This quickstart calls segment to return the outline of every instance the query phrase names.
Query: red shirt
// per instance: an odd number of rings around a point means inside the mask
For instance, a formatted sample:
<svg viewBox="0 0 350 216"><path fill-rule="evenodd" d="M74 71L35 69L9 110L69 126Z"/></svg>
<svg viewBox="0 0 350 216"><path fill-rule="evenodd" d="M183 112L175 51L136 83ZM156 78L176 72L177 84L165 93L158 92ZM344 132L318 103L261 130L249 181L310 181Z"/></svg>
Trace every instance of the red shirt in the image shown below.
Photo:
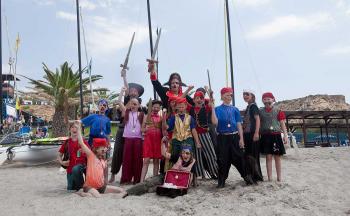
<svg viewBox="0 0 350 216"><path fill-rule="evenodd" d="M78 140L74 141L70 138L62 144L59 150L60 153L64 154L65 152L65 143L67 142L68 145L69 159L70 160L69 165L67 168L67 174L71 174L72 173L72 169L75 165L80 164L86 164L87 162L87 161L85 153L82 152L81 148L78 143ZM85 145L89 147L88 143L84 140ZM78 151L80 155L80 157L78 157L78 156Z"/></svg>

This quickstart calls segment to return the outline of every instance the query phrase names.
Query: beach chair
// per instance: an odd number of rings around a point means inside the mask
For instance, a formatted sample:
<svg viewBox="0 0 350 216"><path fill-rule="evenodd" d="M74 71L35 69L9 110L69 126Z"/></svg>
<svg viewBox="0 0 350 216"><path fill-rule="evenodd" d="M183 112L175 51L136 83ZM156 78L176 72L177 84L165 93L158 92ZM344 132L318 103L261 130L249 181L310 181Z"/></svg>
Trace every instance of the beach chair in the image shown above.
<svg viewBox="0 0 350 216"><path fill-rule="evenodd" d="M187 194L188 189L190 183L191 173L189 172L174 170L168 170L166 173L163 185L157 187L156 192L158 195L163 196L167 196L173 198Z"/></svg>

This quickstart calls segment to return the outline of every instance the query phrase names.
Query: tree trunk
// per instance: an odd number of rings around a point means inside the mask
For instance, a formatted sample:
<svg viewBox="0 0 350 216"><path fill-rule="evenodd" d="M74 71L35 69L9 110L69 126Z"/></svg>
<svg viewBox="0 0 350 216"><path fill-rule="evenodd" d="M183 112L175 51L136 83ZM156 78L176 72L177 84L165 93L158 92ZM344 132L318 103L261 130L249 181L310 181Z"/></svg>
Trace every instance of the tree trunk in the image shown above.
<svg viewBox="0 0 350 216"><path fill-rule="evenodd" d="M68 119L71 120L76 120L77 118L76 114L77 112L77 105L69 105L68 114Z"/></svg>
<svg viewBox="0 0 350 216"><path fill-rule="evenodd" d="M64 121L64 111L63 107L55 107L55 112L53 117L52 126L52 133L53 137L57 137L66 136L68 135L68 123L67 125Z"/></svg>

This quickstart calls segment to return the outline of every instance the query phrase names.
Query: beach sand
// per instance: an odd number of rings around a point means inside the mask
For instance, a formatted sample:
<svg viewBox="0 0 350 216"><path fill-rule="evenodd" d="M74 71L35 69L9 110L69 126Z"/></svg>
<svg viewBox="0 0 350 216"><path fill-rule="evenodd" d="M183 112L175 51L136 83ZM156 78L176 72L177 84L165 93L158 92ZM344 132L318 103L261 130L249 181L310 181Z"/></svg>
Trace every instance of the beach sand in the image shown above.
<svg viewBox="0 0 350 216"><path fill-rule="evenodd" d="M101 199L91 198L83 198L73 193L69 193L65 190L66 184L66 176L64 172L59 172L58 166L11 168L0 169L1 188L0 199L0 215L41 215L45 216L64 215L74 215L78 216L89 215L170 215L278 215L350 215L350 147L341 148L323 148L301 149L297 151L293 149L287 149L287 154L282 161L283 179L282 183L273 182L263 182L255 186L246 186L235 169L231 168L227 186L223 189L216 189L216 182L212 180L199 180L200 185L195 189L190 189L188 195L173 199L165 197L160 197L153 193L140 196L129 196L122 200L118 194L105 194ZM261 162L264 176L266 176L265 159L261 157ZM118 174L117 179L121 179Z"/></svg>

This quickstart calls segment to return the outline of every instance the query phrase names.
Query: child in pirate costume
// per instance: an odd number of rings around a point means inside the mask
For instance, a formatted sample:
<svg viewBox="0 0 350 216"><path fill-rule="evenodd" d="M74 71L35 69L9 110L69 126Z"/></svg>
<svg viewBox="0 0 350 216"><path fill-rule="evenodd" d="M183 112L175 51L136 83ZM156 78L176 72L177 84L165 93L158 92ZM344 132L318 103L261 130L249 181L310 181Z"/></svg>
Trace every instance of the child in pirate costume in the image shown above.
<svg viewBox="0 0 350 216"><path fill-rule="evenodd" d="M116 135L113 155L111 167L111 176L109 180L110 184L111 183L115 181L115 175L119 172L122 165L123 158L124 144L124 137L123 139L124 127L123 118L120 110L118 110L118 117L120 117L116 120L119 121L118 128ZM124 88L120 94L124 94L125 92L124 102L124 106L126 106L130 100L130 98L138 98L141 104L141 98L139 98L143 95L144 91L144 88L140 85L136 83L128 83L126 77L126 71L124 68L121 72L121 76L123 79L124 84Z"/></svg>
<svg viewBox="0 0 350 216"><path fill-rule="evenodd" d="M215 107L211 98L206 105L204 95L202 91L197 91L194 95L193 99L195 106L188 106L188 110L190 115L195 119L196 124L196 128L202 148L200 149L195 148L195 154L197 161L196 169L196 173L200 176L205 177L205 168L210 176L216 178L218 174L218 170L217 159L215 151L212 140L209 133L209 122L214 122L212 123L217 124L217 120L215 112Z"/></svg>
<svg viewBox="0 0 350 216"><path fill-rule="evenodd" d="M119 105L122 112L122 117L124 117L124 124L125 126L123 134L124 140L123 163L122 175L120 183L131 183L133 179L133 184L140 182L141 177L142 165L142 143L141 124L143 120L144 113L139 111L140 104L138 98L131 98L128 104L129 106L126 108L121 102Z"/></svg>
<svg viewBox="0 0 350 216"><path fill-rule="evenodd" d="M268 182L272 180L272 159L274 157L277 176L277 181L281 181L281 155L286 154L284 144L286 144L288 140L287 129L286 130L285 120L286 118L284 113L279 109L273 105L275 98L272 93L268 92L263 94L262 101L266 107L261 108L260 111L261 125L260 129L261 137L261 152L266 155L266 165L268 178ZM283 142L281 135L282 131L284 135Z"/></svg>
<svg viewBox="0 0 350 216"><path fill-rule="evenodd" d="M169 160L174 164L171 169L183 171L191 172L191 182L193 179L193 175L195 171L195 166L196 161L193 155L192 145L184 145L182 148L181 154L180 157L177 158L177 157L168 152L165 145L162 145L162 154L165 158Z"/></svg>
<svg viewBox="0 0 350 216"><path fill-rule="evenodd" d="M107 141L108 145L110 145L109 140L109 136L111 132L111 125L110 120L105 114L105 113L108 108L108 104L107 100L103 99L100 99L98 103L99 114L91 114L81 120L82 124L87 127L90 127L89 138L88 142L91 147L93 138L105 138Z"/></svg>
<svg viewBox="0 0 350 216"><path fill-rule="evenodd" d="M162 156L161 153L162 126L162 117L159 113L161 109L162 102L157 100L149 101L148 110L148 114L144 116L142 127L141 131L145 134L144 136L143 149L143 166L141 176L141 182L143 182L147 173L150 159L153 159L153 176L158 175L159 169L159 163Z"/></svg>
<svg viewBox="0 0 350 216"><path fill-rule="evenodd" d="M260 124L259 109L255 101L255 96L254 91L250 90L243 90L243 97L244 101L248 103L248 105L245 111L243 122L243 128L245 147L245 154L254 158L255 164L252 164L253 168L256 168L256 173L252 175L253 181L263 181L263 177L261 172L260 159L260 142L259 144L260 134L259 132L260 128Z"/></svg>
<svg viewBox="0 0 350 216"><path fill-rule="evenodd" d="M84 183L84 175L86 172L86 164L87 160L86 155L82 152L81 148L78 143L78 134L79 126L75 123L70 123L70 129L69 127L70 135L69 139L65 141L62 145L59 150L58 160L61 165L66 168L67 174L67 190L78 190L82 188ZM68 160L64 161L63 162L62 158L64 154L68 154ZM84 140L85 145L89 144Z"/></svg>
<svg viewBox="0 0 350 216"><path fill-rule="evenodd" d="M223 104L215 108L216 113L218 121L217 127L218 139L217 153L219 170L218 181L218 188L222 188L225 187L225 182L228 176L231 164L233 164L239 172L241 176L246 182L248 185L253 183L251 176L246 173L246 169L244 159L244 155L243 150L244 146L242 125L242 121L239 110L235 107L231 105L233 91L232 88L221 88L221 97Z"/></svg>
<svg viewBox="0 0 350 216"><path fill-rule="evenodd" d="M87 156L87 163L86 180L84 184L83 189L76 193L82 196L92 196L97 198L101 197L101 194L108 193L120 193L124 198L127 194L123 188L112 186L107 185L107 174L108 170L106 169L107 165L106 155L107 147L107 142L105 138L93 138L92 149L85 145L82 137L81 130L81 126L79 121L75 122L78 126L78 142L82 150Z"/></svg>
<svg viewBox="0 0 350 216"><path fill-rule="evenodd" d="M177 113L173 116L171 116L167 123L168 123L168 131L173 131L171 142L171 155L177 158L180 156L181 150L183 146L188 145L192 146L192 149L197 148L201 148L201 143L200 143L196 129L196 124L194 119L190 115L186 113L187 106L187 102L185 98L178 98L176 102ZM193 183L196 185L196 182Z"/></svg>

